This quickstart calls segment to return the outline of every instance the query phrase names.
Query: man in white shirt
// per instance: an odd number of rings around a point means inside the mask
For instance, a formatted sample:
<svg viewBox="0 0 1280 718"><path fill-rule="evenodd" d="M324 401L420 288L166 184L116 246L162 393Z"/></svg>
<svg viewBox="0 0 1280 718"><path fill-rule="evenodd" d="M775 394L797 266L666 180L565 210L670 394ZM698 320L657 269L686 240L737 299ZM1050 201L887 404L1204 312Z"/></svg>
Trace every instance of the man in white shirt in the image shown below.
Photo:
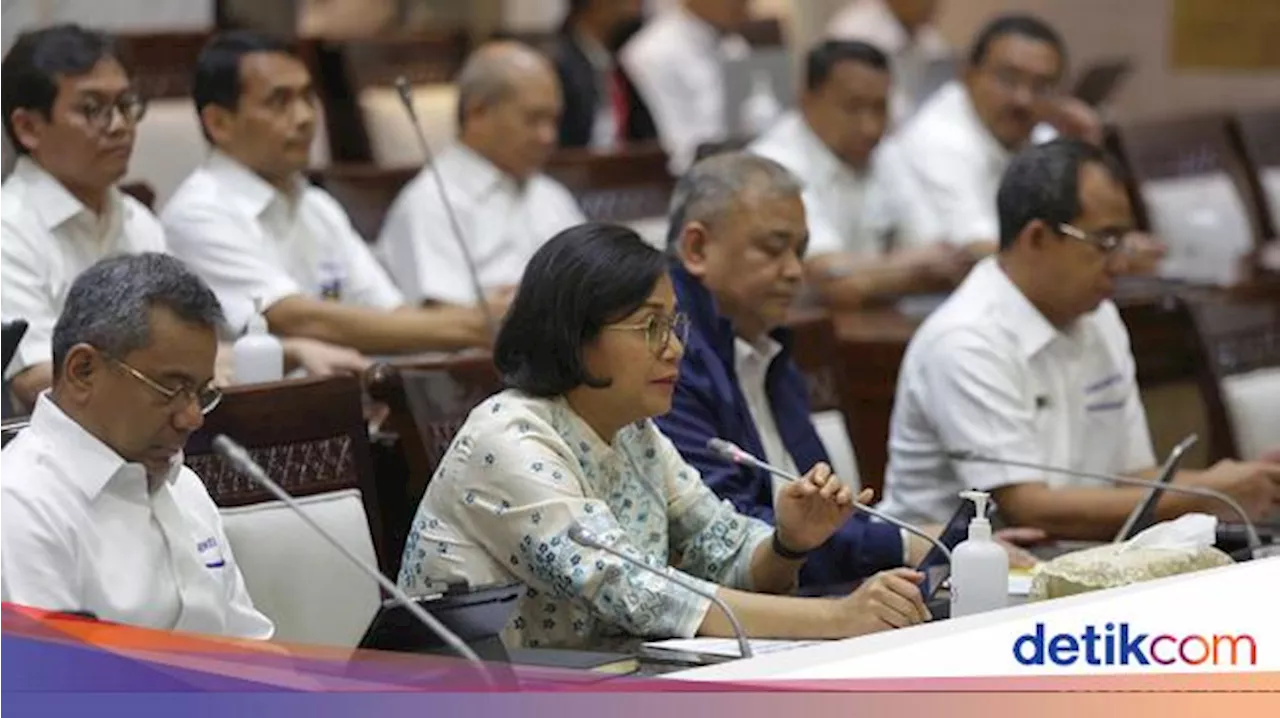
<svg viewBox="0 0 1280 718"><path fill-rule="evenodd" d="M204 131L214 148L208 160L183 182L160 214L173 252L190 265L217 293L233 329L243 329L254 312L262 311L273 334L322 340L374 355L457 349L485 345L490 341L485 314L477 305L428 308L407 305L350 223L346 213L331 196L308 183L303 175L316 125L315 93L308 69L282 42L248 32L233 32L214 37L198 56L192 92Z"/></svg>
<svg viewBox="0 0 1280 718"><path fill-rule="evenodd" d="M1109 297L1129 258L1125 238L1134 223L1125 189L1103 152L1079 140L1062 139L1024 150L1012 162L999 189L1000 252L982 261L949 299L927 319L911 340L901 369L891 426L884 510L910 521L944 521L958 508L962 489L990 491L1004 517L1064 539L1110 540L1146 491L1023 468L947 459L948 451L971 451L1011 461L1060 467L1081 472L1153 476L1155 462L1126 329ZM1215 488L1234 496L1256 520L1268 514L1279 496L1280 463L1223 461L1204 471L1180 471L1177 483ZM1214 500L1168 493L1157 506L1162 520L1197 510L1236 520L1229 508Z"/></svg>
<svg viewBox="0 0 1280 718"><path fill-rule="evenodd" d="M19 155L13 174L4 182L0 210L0 247L3 253L3 299L0 304L5 321L22 318L30 325L4 378L11 380L15 397L28 407L51 382L50 345L52 331L68 289L75 277L99 258L115 252L163 251L165 238L158 223L140 202L120 192L114 184L125 174L137 125L146 109L106 36L68 24L21 35L3 61L3 110L5 131Z"/></svg>
<svg viewBox="0 0 1280 718"><path fill-rule="evenodd" d="M435 162L462 236L455 236L447 207L431 169L426 167L404 188L391 207L378 240L377 250L398 286L412 301L463 304L475 301L475 283L486 293L506 294L517 284L530 257L549 239L563 229L586 221L576 201L564 186L541 172L556 145L562 101L558 78L546 58L526 46L511 42L493 42L477 50L468 60L459 75L459 140L439 154Z"/></svg>
<svg viewBox="0 0 1280 718"><path fill-rule="evenodd" d="M22 35L3 61L3 108L5 132L21 153L13 174L4 183L0 219L3 289L0 311L5 321L25 319L29 327L6 374L16 399L25 409L34 406L36 396L52 383L50 338L72 280L99 259L115 253L165 251L166 241L160 224L143 204L120 191L116 184L125 173L144 106L106 36L72 25L61 25ZM317 373L360 368L363 361L344 350L306 340L285 341L286 359ZM229 367L223 367L219 378L229 379Z"/></svg>
<svg viewBox="0 0 1280 718"><path fill-rule="evenodd" d="M749 3L745 0L685 0L682 4L665 9L637 33L623 48L619 58L653 116L661 143L670 157L672 170L680 174L692 164L699 144L725 140L729 125L724 102L724 60L747 56L750 48L737 31L747 19Z"/></svg>
<svg viewBox="0 0 1280 718"><path fill-rule="evenodd" d="M950 289L972 265L972 256L963 249L941 241L942 228L919 223L910 206L917 196L891 150L880 143L885 130L890 79L888 60L879 49L860 41L825 41L807 55L805 88L800 95L798 110L789 113L747 149L779 162L802 180L810 237L806 266L812 283L827 304L842 308L854 308L868 301L907 293Z"/></svg>
<svg viewBox="0 0 1280 718"><path fill-rule="evenodd" d="M103 620L158 629L263 639L272 637L273 623L254 608L225 535L217 509L200 479L183 464L182 447L221 397L213 382L220 308L212 291L174 257L157 252L110 257L89 268L73 282L52 336L54 387L40 396L29 424L0 454L3 571L0 588L4 601L48 610L88 612Z"/></svg>
<svg viewBox="0 0 1280 718"><path fill-rule="evenodd" d="M865 41L880 49L890 57L894 78L894 85L891 97L891 118L893 126L899 126L913 114L929 88L924 85L930 80L931 64L951 58L951 49L933 22L937 14L938 0L853 0L833 17L826 32L832 39Z"/></svg>
<svg viewBox="0 0 1280 718"><path fill-rule="evenodd" d="M995 250L998 233L995 198L1000 179L1015 152L1032 141L1034 129L1047 136L1057 132L1101 143L1101 127L1096 116L1078 101L1059 95L1059 85L1066 67L1066 49L1060 37L1052 28L1032 16L1006 15L991 22L977 35L962 79L945 85L926 102L895 138L906 170L922 191L917 211L930 214L944 232L944 238L956 245L970 245L985 254Z"/></svg>

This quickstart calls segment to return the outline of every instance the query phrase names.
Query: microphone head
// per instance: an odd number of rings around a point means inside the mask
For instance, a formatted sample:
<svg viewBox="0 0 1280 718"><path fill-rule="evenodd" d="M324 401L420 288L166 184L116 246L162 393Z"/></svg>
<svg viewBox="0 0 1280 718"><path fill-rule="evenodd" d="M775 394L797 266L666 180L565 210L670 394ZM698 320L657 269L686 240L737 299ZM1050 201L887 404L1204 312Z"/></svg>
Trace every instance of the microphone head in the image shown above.
<svg viewBox="0 0 1280 718"><path fill-rule="evenodd" d="M707 448L714 453L732 462L737 463L744 452L735 444L724 439L720 438L709 438L706 444Z"/></svg>
<svg viewBox="0 0 1280 718"><path fill-rule="evenodd" d="M1198 435L1193 432L1186 437L1173 448L1170 453L1171 460L1176 461L1180 460L1181 456L1188 450L1198 442Z"/></svg>
<svg viewBox="0 0 1280 718"><path fill-rule="evenodd" d="M596 548L600 545L594 534L579 523L575 523L568 531L568 535L571 540L580 545L592 548Z"/></svg>
<svg viewBox="0 0 1280 718"><path fill-rule="evenodd" d="M237 461L244 452L243 447L239 446L235 441L223 434L218 434L212 441L212 447L214 451L225 458Z"/></svg>
<svg viewBox="0 0 1280 718"><path fill-rule="evenodd" d="M394 85L396 90L401 101L412 115L414 112L412 97L412 87L408 80L403 74L395 78Z"/></svg>

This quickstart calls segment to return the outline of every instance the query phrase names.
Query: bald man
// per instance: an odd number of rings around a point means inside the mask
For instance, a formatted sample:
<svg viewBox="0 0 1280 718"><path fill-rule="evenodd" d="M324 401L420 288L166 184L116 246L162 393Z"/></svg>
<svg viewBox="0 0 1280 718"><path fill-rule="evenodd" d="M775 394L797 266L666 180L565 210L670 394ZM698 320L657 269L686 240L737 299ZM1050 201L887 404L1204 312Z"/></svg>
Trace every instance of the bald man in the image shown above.
<svg viewBox="0 0 1280 718"><path fill-rule="evenodd" d="M406 301L379 264L336 200L303 177L317 120L315 96L308 68L282 41L241 30L216 37L199 53L192 90L204 134L213 147L207 160L181 184L160 215L170 250L214 288L231 328L243 329L254 314L261 311L275 335L322 340L374 355L450 350L486 345L491 341L486 314L473 300L465 306L422 307Z"/></svg>
<svg viewBox="0 0 1280 718"><path fill-rule="evenodd" d="M466 62L458 78L459 96L459 140L439 153L436 163L464 237L454 237L439 186L427 168L404 188L390 210L376 248L400 290L414 302L464 304L476 301L471 271L487 294L502 295L518 282L529 259L544 242L563 229L585 220L574 198L561 184L540 173L556 144L562 105L561 87L553 67L542 55L519 43L497 42L480 47Z"/></svg>

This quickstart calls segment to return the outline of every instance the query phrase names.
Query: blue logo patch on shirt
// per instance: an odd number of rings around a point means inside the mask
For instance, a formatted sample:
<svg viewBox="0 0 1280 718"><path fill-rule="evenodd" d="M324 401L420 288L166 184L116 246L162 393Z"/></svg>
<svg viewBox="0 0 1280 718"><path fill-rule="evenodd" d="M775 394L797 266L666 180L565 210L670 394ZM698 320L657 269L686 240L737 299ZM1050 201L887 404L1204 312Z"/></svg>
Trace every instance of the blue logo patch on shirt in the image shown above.
<svg viewBox="0 0 1280 718"><path fill-rule="evenodd" d="M219 546L216 537L211 536L197 543L197 550L205 564L206 568L220 568L225 566L225 561L218 547Z"/></svg>

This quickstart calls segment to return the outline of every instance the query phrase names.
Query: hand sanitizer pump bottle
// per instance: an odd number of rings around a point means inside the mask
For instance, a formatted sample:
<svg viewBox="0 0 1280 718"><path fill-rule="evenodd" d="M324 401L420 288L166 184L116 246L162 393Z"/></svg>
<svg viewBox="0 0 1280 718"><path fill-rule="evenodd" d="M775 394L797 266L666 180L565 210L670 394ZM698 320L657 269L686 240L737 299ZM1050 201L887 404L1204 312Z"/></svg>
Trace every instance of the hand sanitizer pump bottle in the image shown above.
<svg viewBox="0 0 1280 718"><path fill-rule="evenodd" d="M993 540L991 524L987 516L989 494L981 491L963 491L959 496L976 504L976 513L969 526L967 539L955 547L952 552L950 586L951 602L950 617L955 618L1006 607L1008 602L1008 582L1009 562L1007 552Z"/></svg>
<svg viewBox="0 0 1280 718"><path fill-rule="evenodd" d="M284 365L283 348L279 339L269 333L267 322L262 314L260 301L255 301L255 312L249 321L244 335L237 339L233 346L233 379L236 384L245 384L278 381L283 378Z"/></svg>

